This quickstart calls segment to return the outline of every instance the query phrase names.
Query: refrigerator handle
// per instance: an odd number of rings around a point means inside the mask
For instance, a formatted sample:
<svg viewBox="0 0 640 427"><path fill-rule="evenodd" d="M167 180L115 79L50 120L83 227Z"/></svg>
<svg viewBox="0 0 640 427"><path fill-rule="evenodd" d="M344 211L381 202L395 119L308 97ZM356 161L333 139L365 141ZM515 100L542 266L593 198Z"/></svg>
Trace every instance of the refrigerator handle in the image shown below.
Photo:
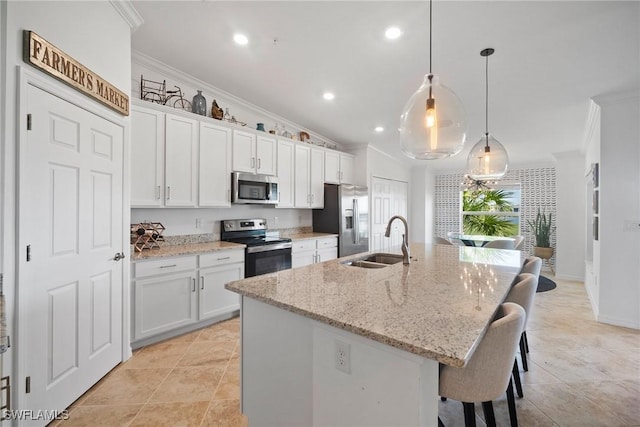
<svg viewBox="0 0 640 427"><path fill-rule="evenodd" d="M358 205L358 201L357 199L353 199L353 224L354 240L354 244L359 244L359 218Z"/></svg>

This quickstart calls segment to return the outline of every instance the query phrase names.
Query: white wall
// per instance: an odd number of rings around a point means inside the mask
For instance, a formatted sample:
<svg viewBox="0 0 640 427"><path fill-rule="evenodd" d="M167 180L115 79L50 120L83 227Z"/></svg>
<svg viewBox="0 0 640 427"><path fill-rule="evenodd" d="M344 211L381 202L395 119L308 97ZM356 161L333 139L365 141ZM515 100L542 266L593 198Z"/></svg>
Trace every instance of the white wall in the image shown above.
<svg viewBox="0 0 640 427"><path fill-rule="evenodd" d="M0 31L2 47L0 51L3 77L1 94L2 134L0 138L2 197L0 204L2 208L2 249L1 270L4 274L4 289L6 296L7 325L13 346L3 357L3 368L5 373L12 373L13 353L19 345L19 337L13 336L16 273L14 268L16 236L15 232L16 186L16 118L18 66L27 67L37 73L35 69L23 62L23 30L32 30L126 93L130 93L130 35L131 29L109 1L75 2L37 2L1 1ZM128 129L129 118L123 118L121 123ZM12 389L17 393L22 388L17 386ZM128 267L125 274L128 278ZM128 212L128 202L125 208Z"/></svg>
<svg viewBox="0 0 640 427"><path fill-rule="evenodd" d="M220 220L235 219L266 218L268 229L279 229L305 227L312 227L312 209L280 209L248 205L246 206L234 206L230 208L206 209L201 208L197 209L155 209L151 208L145 209L131 209L131 223L148 222L161 222L165 228L164 236L212 233L219 235L220 231ZM200 220L200 227L196 227L196 219Z"/></svg>
<svg viewBox="0 0 640 427"><path fill-rule="evenodd" d="M425 166L415 166L411 168L410 187L410 194L411 241L416 242L432 243L434 237L435 217L435 174Z"/></svg>
<svg viewBox="0 0 640 427"><path fill-rule="evenodd" d="M585 221L585 228L584 233L586 237L585 260L585 287L589 296L596 318L598 317L599 303L599 289L600 255L600 241L593 240L592 233L592 220L593 214L587 211L593 208L586 202L584 217L590 219ZM600 127L601 115L600 107L595 102L591 101L586 133L585 138L585 163L583 167L583 171L586 176L594 163L600 163L600 141L601 131ZM590 186L587 184L585 191L585 201L588 201L592 195L589 190Z"/></svg>
<svg viewBox="0 0 640 427"><path fill-rule="evenodd" d="M584 155L577 151L552 154L556 161L556 266L556 277L571 280L584 280L585 244L585 218L584 213L586 204L585 197Z"/></svg>
<svg viewBox="0 0 640 427"><path fill-rule="evenodd" d="M625 228L626 222L640 224L640 92L636 91L593 98L601 108L600 161L600 260L599 273L600 285L598 321L640 329L640 230L631 231Z"/></svg>

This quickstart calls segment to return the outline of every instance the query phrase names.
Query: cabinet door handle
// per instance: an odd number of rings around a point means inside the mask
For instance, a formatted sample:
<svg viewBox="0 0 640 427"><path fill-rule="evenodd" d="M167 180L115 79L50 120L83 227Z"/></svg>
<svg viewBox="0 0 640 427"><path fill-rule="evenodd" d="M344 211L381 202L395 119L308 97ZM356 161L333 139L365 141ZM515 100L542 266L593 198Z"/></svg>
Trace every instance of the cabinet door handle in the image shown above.
<svg viewBox="0 0 640 427"><path fill-rule="evenodd" d="M173 265L165 265L158 267L162 269L165 268L170 268L178 266L175 264L171 264Z"/></svg>
<svg viewBox="0 0 640 427"><path fill-rule="evenodd" d="M260 169L261 169L261 160L259 157L257 160L258 164L257 162L257 168Z"/></svg>
<svg viewBox="0 0 640 427"><path fill-rule="evenodd" d="M204 290L204 276L201 276L200 278L201 282L200 289L203 290Z"/></svg>
<svg viewBox="0 0 640 427"><path fill-rule="evenodd" d="M218 261L222 260L226 260L231 258L232 257L229 256L225 257L217 258Z"/></svg>
<svg viewBox="0 0 640 427"><path fill-rule="evenodd" d="M156 188L156 200L160 200L160 197L161 187L159 184Z"/></svg>
<svg viewBox="0 0 640 427"><path fill-rule="evenodd" d="M227 192L227 201L230 201L230 189L228 189Z"/></svg>
<svg viewBox="0 0 640 427"><path fill-rule="evenodd" d="M169 200L170 200L170 186L167 186L167 192L166 199Z"/></svg>
<svg viewBox="0 0 640 427"><path fill-rule="evenodd" d="M320 263L321 261L321 256L319 253L317 256L317 262Z"/></svg>
<svg viewBox="0 0 640 427"><path fill-rule="evenodd" d="M194 277L192 280L192 292L196 292L196 280Z"/></svg>

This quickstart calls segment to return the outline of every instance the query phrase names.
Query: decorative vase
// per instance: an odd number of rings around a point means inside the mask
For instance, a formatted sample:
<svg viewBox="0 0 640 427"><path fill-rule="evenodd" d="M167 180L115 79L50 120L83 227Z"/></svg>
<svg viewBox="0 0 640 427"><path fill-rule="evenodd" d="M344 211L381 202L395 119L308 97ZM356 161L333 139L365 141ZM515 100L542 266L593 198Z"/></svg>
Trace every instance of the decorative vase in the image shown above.
<svg viewBox="0 0 640 427"><path fill-rule="evenodd" d="M215 119L222 120L224 114L222 108L221 109L214 98L211 109L211 116Z"/></svg>
<svg viewBox="0 0 640 427"><path fill-rule="evenodd" d="M206 117L206 100L202 94L202 90L198 90L196 95L193 97L192 108L192 112L201 115L205 115Z"/></svg>
<svg viewBox="0 0 640 427"><path fill-rule="evenodd" d="M534 256L536 256L542 259L548 260L552 257L554 252L554 248L550 247L537 247L533 246L534 252Z"/></svg>
<svg viewBox="0 0 640 427"><path fill-rule="evenodd" d="M264 124L262 123L257 123L257 127L256 130L265 132Z"/></svg>

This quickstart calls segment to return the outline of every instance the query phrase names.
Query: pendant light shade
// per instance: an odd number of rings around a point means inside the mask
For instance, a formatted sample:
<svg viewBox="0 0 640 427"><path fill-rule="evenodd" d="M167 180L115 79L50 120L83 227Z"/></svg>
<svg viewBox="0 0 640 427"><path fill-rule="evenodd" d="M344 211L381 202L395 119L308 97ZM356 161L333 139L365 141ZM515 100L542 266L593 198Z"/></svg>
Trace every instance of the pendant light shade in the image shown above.
<svg viewBox="0 0 640 427"><path fill-rule="evenodd" d="M429 34L429 71L422 84L407 102L401 114L400 137L403 152L410 158L425 160L440 159L452 156L460 152L464 146L467 130L466 115L461 102L454 92L445 86L439 84L439 78L432 73L431 37L432 33L432 0L429 1L429 17L430 21Z"/></svg>
<svg viewBox="0 0 640 427"><path fill-rule="evenodd" d="M467 128L464 109L460 100L453 91L445 86L439 84L438 77L428 73L420 87L411 97L404 108L401 117L400 135L403 152L410 158L426 160L440 159L452 156L460 152L464 146Z"/></svg>
<svg viewBox="0 0 640 427"><path fill-rule="evenodd" d="M479 181L495 180L503 177L508 169L508 155L503 145L489 133L488 128L488 57L494 53L494 49L488 48L481 51L480 55L486 58L486 80L485 90L486 94L485 103L485 133L480 139L472 148L467 159L467 174L471 179Z"/></svg>

